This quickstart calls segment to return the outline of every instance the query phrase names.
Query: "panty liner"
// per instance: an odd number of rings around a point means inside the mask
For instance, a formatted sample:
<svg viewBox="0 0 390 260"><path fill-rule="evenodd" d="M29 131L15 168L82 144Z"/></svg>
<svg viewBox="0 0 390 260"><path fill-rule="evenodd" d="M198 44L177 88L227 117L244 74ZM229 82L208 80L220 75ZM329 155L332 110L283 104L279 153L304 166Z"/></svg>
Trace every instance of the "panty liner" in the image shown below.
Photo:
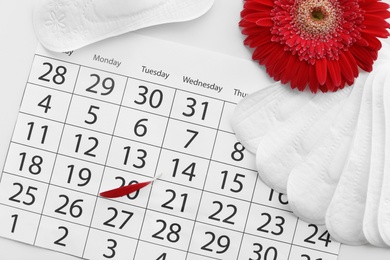
<svg viewBox="0 0 390 260"><path fill-rule="evenodd" d="M41 0L35 7L33 15L33 22L36 35L41 44L49 50L61 52L74 50L97 41L142 28L164 23L179 22L194 19L202 15L210 9L215 0L117 0L113 1L107 0Z"/></svg>

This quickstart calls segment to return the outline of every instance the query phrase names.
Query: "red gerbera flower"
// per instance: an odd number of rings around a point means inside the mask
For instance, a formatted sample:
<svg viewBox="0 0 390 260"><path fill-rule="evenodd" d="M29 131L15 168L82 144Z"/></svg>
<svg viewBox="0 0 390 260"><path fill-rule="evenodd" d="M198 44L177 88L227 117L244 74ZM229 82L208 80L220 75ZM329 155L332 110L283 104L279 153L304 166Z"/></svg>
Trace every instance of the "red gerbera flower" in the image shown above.
<svg viewBox="0 0 390 260"><path fill-rule="evenodd" d="M240 26L243 28L242 33L247 36L244 43L254 49L253 58L266 67L267 73L276 80L280 80L284 84L290 82L291 88L297 88L302 91L308 86L312 92L323 91L335 91L353 83L359 72L358 67L366 71L371 71L374 60L376 60L378 51L381 47L381 43L376 37L386 38L390 35L387 30L390 26L384 19L390 18L389 5L377 0L246 0L241 16Z"/></svg>

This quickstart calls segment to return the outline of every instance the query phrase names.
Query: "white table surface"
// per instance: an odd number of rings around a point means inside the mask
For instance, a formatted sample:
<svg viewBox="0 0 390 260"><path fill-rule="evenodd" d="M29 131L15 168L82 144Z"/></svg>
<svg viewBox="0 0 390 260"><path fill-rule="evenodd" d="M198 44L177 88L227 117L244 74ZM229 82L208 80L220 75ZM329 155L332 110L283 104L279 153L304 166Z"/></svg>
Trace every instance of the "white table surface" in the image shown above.
<svg viewBox="0 0 390 260"><path fill-rule="evenodd" d="M8 145L10 141L23 92L37 43L32 26L32 10L36 0L0 0L0 134L0 166L2 170ZM197 20L181 23L162 25L140 30L139 33L192 46L214 51L248 60L251 60L251 53L242 43L244 38L241 34L238 26L239 14L242 8L242 0L215 0L214 6L208 13ZM11 260L34 259L45 260L53 259L60 260L74 260L78 258L0 238L0 259ZM370 246L348 246L342 245L339 256L339 260L362 260L370 259L381 260L390 259L390 249L378 248Z"/></svg>

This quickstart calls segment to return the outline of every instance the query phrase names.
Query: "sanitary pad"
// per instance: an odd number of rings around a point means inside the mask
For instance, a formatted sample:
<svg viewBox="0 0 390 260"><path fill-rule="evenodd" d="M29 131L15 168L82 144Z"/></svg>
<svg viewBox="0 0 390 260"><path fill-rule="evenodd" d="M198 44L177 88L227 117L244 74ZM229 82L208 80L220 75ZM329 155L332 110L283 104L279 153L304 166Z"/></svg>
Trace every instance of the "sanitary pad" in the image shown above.
<svg viewBox="0 0 390 260"><path fill-rule="evenodd" d="M375 78L373 84L373 102L372 125L372 132L371 161L367 194L366 206L363 225L364 234L370 244L377 246L384 246L386 245L379 232L378 219L379 202L381 194L384 172L384 167L385 157L384 153L385 149L385 127L384 114L383 93L385 80L389 70L383 67L382 70L377 73L378 74Z"/></svg>
<svg viewBox="0 0 390 260"><path fill-rule="evenodd" d="M387 76L384 88L384 92L383 96L385 125L385 156L383 182L378 213L378 225L381 237L386 244L390 247L390 156L390 93L389 89L390 85L390 78L387 70Z"/></svg>
<svg viewBox="0 0 390 260"><path fill-rule="evenodd" d="M368 78L364 86L362 100L354 140L352 144L350 154L342 173L338 184L330 204L326 213L326 225L331 235L340 242L355 245L365 244L367 241L363 233L363 220L366 203L367 186L369 175L371 155L372 119L372 85L376 70Z"/></svg>
<svg viewBox="0 0 390 260"><path fill-rule="evenodd" d="M256 161L258 173L264 182L278 192L285 193L287 188L287 179L292 169L303 161L306 156L318 143L322 142L329 131L332 122L339 112L340 108L351 92L351 88L346 88L335 93L319 93L317 94L305 93L306 97L312 95L310 102L300 103L301 107L282 124L260 141L256 154ZM295 107L288 107L292 110Z"/></svg>
<svg viewBox="0 0 390 260"><path fill-rule="evenodd" d="M73 50L103 39L146 27L166 23L185 21L197 18L209 10L215 0L102 0L43 0L36 5L33 16L34 29L38 39L42 45L51 50L60 52Z"/></svg>
<svg viewBox="0 0 390 260"><path fill-rule="evenodd" d="M290 88L283 85L279 82L277 82L259 91L244 98L237 106L232 117L232 126L238 139L245 148L250 152L255 153L259 144L260 140L270 132L276 128L290 117L301 107L312 99L315 95L308 92L303 93L295 91Z"/></svg>
<svg viewBox="0 0 390 260"><path fill-rule="evenodd" d="M311 151L304 161L292 170L288 180L287 191L290 207L297 216L310 223L321 224L325 224L325 214L337 185L348 154L356 125L359 113L362 95L366 74L361 74L354 84L351 94L331 127L330 132L322 142Z"/></svg>

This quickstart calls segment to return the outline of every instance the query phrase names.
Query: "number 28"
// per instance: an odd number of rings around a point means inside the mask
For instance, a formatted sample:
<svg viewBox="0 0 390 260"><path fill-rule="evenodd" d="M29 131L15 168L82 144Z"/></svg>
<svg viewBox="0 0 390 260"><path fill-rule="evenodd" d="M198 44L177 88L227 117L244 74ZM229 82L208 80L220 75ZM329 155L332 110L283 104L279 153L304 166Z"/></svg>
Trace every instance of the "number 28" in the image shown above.
<svg viewBox="0 0 390 260"><path fill-rule="evenodd" d="M62 66L58 66L55 70L55 73L53 77L51 78L47 77L52 73L53 69L53 65L52 64L48 62L44 62L43 64L44 66L48 66L48 70L42 75L37 79L44 81L49 82L52 80L55 84L60 85L64 83L65 81L65 75L67 71L66 67Z"/></svg>

